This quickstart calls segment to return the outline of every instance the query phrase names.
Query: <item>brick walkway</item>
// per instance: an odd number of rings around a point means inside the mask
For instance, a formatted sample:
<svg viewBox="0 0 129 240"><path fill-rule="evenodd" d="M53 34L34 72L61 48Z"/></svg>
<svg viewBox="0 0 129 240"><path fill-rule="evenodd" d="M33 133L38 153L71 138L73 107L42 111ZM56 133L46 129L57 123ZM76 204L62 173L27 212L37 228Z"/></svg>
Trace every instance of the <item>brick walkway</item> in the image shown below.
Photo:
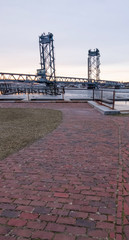
<svg viewBox="0 0 129 240"><path fill-rule="evenodd" d="M50 239L53 240L81 240L104 239L129 240L129 138L129 117L122 117L104 116L85 103L69 103L64 104L58 103L0 103L0 107L16 107L51 108L60 109L63 113L63 122L58 128L46 137L36 142L32 145L24 149L0 162L0 240Z"/></svg>

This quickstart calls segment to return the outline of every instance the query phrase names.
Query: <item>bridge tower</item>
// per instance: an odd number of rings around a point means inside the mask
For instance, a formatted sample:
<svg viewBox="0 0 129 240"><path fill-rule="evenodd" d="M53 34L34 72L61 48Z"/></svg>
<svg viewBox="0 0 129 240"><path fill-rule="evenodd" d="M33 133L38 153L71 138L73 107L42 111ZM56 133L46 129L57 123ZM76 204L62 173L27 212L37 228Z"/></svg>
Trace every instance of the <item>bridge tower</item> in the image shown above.
<svg viewBox="0 0 129 240"><path fill-rule="evenodd" d="M95 80L96 82L96 80L100 80L100 53L98 49L97 48L93 50L90 49L88 52L88 81L91 82Z"/></svg>
<svg viewBox="0 0 129 240"><path fill-rule="evenodd" d="M39 43L40 57L40 61L41 69L38 69L36 74L42 78L42 81L54 81L55 79L55 61L54 54L53 35L52 33L48 33L46 36L44 32L39 38Z"/></svg>

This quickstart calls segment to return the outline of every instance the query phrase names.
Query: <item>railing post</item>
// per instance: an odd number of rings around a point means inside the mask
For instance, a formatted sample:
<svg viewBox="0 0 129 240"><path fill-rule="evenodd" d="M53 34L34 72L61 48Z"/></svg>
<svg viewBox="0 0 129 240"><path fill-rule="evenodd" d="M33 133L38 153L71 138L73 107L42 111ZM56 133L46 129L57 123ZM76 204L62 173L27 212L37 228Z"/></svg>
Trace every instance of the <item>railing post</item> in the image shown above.
<svg viewBox="0 0 129 240"><path fill-rule="evenodd" d="M63 86L62 91L62 99L64 100L65 88Z"/></svg>
<svg viewBox="0 0 129 240"><path fill-rule="evenodd" d="M101 90L101 102L102 104L103 96L103 90Z"/></svg>
<svg viewBox="0 0 129 240"><path fill-rule="evenodd" d="M112 109L114 109L115 103L115 89L113 92L113 104Z"/></svg>
<svg viewBox="0 0 129 240"><path fill-rule="evenodd" d="M93 90L93 102L94 100L94 88Z"/></svg>
<svg viewBox="0 0 129 240"><path fill-rule="evenodd" d="M28 102L30 100L29 97L29 89L27 89L28 91L27 90L28 94Z"/></svg>

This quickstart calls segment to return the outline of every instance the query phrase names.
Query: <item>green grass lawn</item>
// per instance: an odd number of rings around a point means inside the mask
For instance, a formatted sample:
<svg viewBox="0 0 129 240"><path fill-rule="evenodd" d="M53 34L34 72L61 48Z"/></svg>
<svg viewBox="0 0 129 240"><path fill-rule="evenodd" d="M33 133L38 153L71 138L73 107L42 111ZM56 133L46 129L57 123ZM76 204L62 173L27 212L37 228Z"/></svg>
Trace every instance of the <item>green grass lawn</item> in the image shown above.
<svg viewBox="0 0 129 240"><path fill-rule="evenodd" d="M62 119L62 114L61 112L56 110L42 109L28 109L10 108L2 109L1 107L0 112L0 160L15 152L32 143L36 140L45 136L50 132L52 131L61 123Z"/></svg>

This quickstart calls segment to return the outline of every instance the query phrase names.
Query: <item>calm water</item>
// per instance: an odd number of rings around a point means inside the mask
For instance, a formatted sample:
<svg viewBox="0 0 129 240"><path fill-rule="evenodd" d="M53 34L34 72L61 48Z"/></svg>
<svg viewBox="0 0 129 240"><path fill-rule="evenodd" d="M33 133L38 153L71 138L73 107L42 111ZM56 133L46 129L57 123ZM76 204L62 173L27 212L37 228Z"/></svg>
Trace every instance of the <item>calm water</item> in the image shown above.
<svg viewBox="0 0 129 240"><path fill-rule="evenodd" d="M57 96L47 95L43 95L42 93L40 94L20 94L4 95L0 95L0 98L10 99L14 99L14 101L17 97L17 99L21 99L28 100L29 97L29 101L31 99L61 99L63 98L62 94ZM65 90L64 98L65 100L76 99L87 99L88 97L89 101L91 98L92 100L93 92L92 90L80 90L76 89L78 90Z"/></svg>
<svg viewBox="0 0 129 240"><path fill-rule="evenodd" d="M125 110L129 111L129 101L118 101L120 102L115 102L115 109L123 111Z"/></svg>

